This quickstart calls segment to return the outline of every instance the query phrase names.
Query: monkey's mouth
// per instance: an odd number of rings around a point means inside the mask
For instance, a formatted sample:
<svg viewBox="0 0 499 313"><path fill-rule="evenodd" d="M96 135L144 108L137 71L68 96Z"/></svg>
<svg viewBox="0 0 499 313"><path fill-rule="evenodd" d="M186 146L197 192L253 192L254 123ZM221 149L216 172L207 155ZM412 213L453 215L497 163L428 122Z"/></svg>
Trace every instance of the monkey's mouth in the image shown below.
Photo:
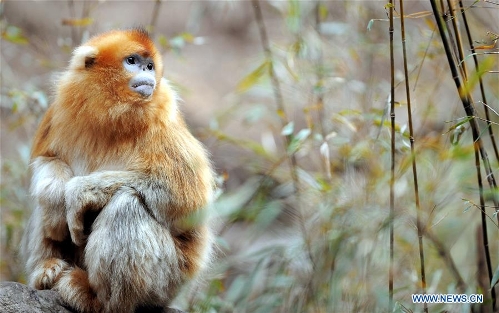
<svg viewBox="0 0 499 313"><path fill-rule="evenodd" d="M136 92L143 97L148 97L152 95L154 91L155 87L155 80L153 77L149 76L141 76L137 75L137 76L133 78L130 82L129 86L132 91Z"/></svg>
<svg viewBox="0 0 499 313"><path fill-rule="evenodd" d="M132 90L138 93L142 96L144 97L148 97L151 96L154 90L155 85L150 83L144 82L145 83L141 83L133 84L131 87Z"/></svg>

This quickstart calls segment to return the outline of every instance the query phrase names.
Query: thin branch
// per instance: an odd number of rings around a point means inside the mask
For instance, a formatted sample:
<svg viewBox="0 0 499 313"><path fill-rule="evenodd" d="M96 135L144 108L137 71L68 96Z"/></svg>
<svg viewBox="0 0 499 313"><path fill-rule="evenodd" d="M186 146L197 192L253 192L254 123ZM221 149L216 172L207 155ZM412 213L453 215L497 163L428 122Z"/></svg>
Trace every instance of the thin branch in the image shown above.
<svg viewBox="0 0 499 313"><path fill-rule="evenodd" d="M467 286L459 272L455 263L450 253L443 243L431 232L425 229L424 234L432 243L436 249L439 255L440 255L454 277L457 283L457 289L460 293L464 293L467 288Z"/></svg>
<svg viewBox="0 0 499 313"><path fill-rule="evenodd" d="M467 36L468 41L472 54L476 71L478 74L478 60L468 24L464 7L462 1L460 0L459 3ZM495 156L497 162L499 162L499 153L494 134L493 130L489 122L487 122L489 127L489 134L492 144ZM485 91L483 81L481 75L479 75L479 82L480 90L482 101L485 105L487 103ZM487 120L490 121L489 107L486 105L484 110L485 114ZM464 59L461 60L464 62Z"/></svg>
<svg viewBox="0 0 499 313"><path fill-rule="evenodd" d="M72 45L73 47L78 45L80 44L78 41L77 36L78 38L76 27L74 26L70 26L71 28L71 33ZM70 13L70 18L75 20L76 16L74 0L68 0L68 6Z"/></svg>
<svg viewBox="0 0 499 313"><path fill-rule="evenodd" d="M423 228L421 218L421 207L420 202L418 180L417 167L413 126L409 80L409 75L407 61L405 29L404 9L403 0L400 0L400 13L401 33L403 53L403 58L405 81L407 104L409 131L412 160L412 167L415 198L416 210L416 221L418 237L418 243L420 262L421 283L422 293L426 295L426 283L425 266L423 240ZM424 312L428 313L428 307L427 303L424 303L423 308Z"/></svg>
<svg viewBox="0 0 499 313"><path fill-rule="evenodd" d="M274 69L273 55L271 49L264 22L260 5L259 0L252 0L252 4L256 20L258 25L262 44L266 58L269 62L269 74L272 83L277 110L277 114L280 118L281 122L281 129L289 123L289 121L285 111L283 98L279 81ZM290 174L292 179L297 200L299 225L305 244L310 262L314 271L315 269L315 263L311 247L311 241L305 226L303 214L301 211L301 207L298 172L297 168L298 168L296 157L294 153L287 153L287 148L293 136L290 134L284 137L284 149L287 154L290 165Z"/></svg>
<svg viewBox="0 0 499 313"><path fill-rule="evenodd" d="M323 61L322 40L320 41L318 55L316 63L316 84L313 89L319 92L313 92L313 94L317 93L316 103L317 109L317 118L319 131L322 136L325 144L327 140L326 137L326 131L324 125L323 118L325 117L324 106L324 97L323 90L324 84L323 65ZM321 26L321 1L317 0L315 7L315 29L320 39L322 39ZM324 163L324 171L326 174L326 178L329 183L331 183L331 178L332 178L330 162L329 158L325 158Z"/></svg>
<svg viewBox="0 0 499 313"><path fill-rule="evenodd" d="M454 46L457 50L458 58L462 75L465 81L469 80L468 79L468 74L467 67L465 62L460 62L465 59L463 48L461 36L461 33L459 29L458 20L455 14L455 10L453 6L453 0L447 0L448 5L449 9L449 13L451 17L452 24L455 36L455 42Z"/></svg>
<svg viewBox="0 0 499 313"><path fill-rule="evenodd" d="M152 14L151 21L149 27L150 27L150 31L153 35L155 33L155 29L157 24L157 19L159 15L162 0L156 0Z"/></svg>
<svg viewBox="0 0 499 313"><path fill-rule="evenodd" d="M390 72L391 76L390 105L391 131L391 163L390 192L390 203L389 226L390 237L389 240L390 250L389 273L389 312L393 311L393 295L394 273L394 218L395 214L394 203L395 163L395 76L394 53L394 41L393 37L394 33L394 18L393 14L394 10L394 5L393 0L389 0L389 33L390 55Z"/></svg>
<svg viewBox="0 0 499 313"><path fill-rule="evenodd" d="M316 67L317 65L316 77L317 81L316 86L319 90L317 97L318 114L317 118L320 132L325 139L325 131L323 123L324 111L324 102L322 89L323 87L323 62L322 41L319 47L319 54L317 60ZM315 8L315 29L320 38L321 36L321 18L320 13L321 1L317 1Z"/></svg>

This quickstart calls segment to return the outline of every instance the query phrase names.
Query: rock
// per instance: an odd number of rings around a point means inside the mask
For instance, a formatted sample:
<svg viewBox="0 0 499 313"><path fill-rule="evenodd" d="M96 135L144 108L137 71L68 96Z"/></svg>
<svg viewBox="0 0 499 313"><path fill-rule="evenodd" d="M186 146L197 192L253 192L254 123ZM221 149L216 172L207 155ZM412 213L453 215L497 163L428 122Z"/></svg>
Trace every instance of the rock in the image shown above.
<svg viewBox="0 0 499 313"><path fill-rule="evenodd" d="M0 312L5 313L76 313L74 311L64 305L62 299L56 291L50 290L37 290L17 282L0 282ZM139 311L141 312L158 313L185 313L177 309L167 308L166 309L160 308L148 309L144 308Z"/></svg>
<svg viewBox="0 0 499 313"><path fill-rule="evenodd" d="M64 307L62 300L57 292L52 290L36 290L25 285L15 282L0 282L0 311L4 313L39 313L43 312L52 313L72 313L74 312Z"/></svg>

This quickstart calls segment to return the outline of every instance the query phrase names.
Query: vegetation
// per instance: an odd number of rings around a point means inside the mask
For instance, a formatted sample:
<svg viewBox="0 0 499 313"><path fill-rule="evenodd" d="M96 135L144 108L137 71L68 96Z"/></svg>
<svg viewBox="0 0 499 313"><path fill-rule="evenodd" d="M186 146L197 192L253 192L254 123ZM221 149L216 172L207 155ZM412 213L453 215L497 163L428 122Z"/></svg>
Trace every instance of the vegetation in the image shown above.
<svg viewBox="0 0 499 313"><path fill-rule="evenodd" d="M207 3L221 16L245 9L253 21L248 26L262 51L249 60L241 60L240 66L247 66L246 76L232 78L238 81L224 106L213 111L207 126L197 132L213 152L225 187L213 208L219 230L217 259L202 280L184 290L175 304L191 312L440 312L499 311L498 289L499 271L499 196L496 182L498 171L499 75L497 1L439 1L421 2L397 1L291 1L267 2L254 0L237 4L214 2ZM28 177L29 142L9 142L17 157L2 158L1 195L1 279L23 280L22 270L15 254L25 220L29 214ZM45 86L34 81L16 85L8 81L15 74L2 51L2 141L6 142L10 131L30 134L48 103ZM189 29L167 38L157 25L166 2L157 0L149 22L151 31L166 54L173 52L182 58L183 50L202 36ZM71 47L88 32L89 27L103 22L93 18L99 4L76 7L68 0L73 15L63 23L71 28ZM446 294L484 294L483 304L414 304L410 295L419 293ZM1 28L3 43L28 48L35 45L24 30L2 13ZM230 156L217 157L217 151L232 151ZM190 86L178 86L182 94ZM215 62L225 62L221 55ZM63 43L61 50L70 51Z"/></svg>

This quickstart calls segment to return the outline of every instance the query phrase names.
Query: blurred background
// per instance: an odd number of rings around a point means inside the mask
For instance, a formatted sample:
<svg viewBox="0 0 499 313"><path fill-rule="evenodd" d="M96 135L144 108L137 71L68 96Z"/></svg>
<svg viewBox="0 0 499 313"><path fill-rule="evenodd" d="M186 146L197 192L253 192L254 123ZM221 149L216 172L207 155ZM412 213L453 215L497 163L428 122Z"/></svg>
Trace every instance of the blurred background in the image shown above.
<svg viewBox="0 0 499 313"><path fill-rule="evenodd" d="M52 98L54 74L66 68L73 49L93 35L110 29L142 26L148 28L164 58L165 77L170 80L182 99L181 108L192 132L203 141L211 153L223 190L213 209L218 237L217 259L199 281L187 286L175 301L177 307L194 312L389 312L389 255L391 130L389 113L391 76L395 81L395 142L393 299L395 312L422 312L422 305L412 303L411 294L422 292L415 197L411 161L417 160L421 225L425 229L422 248L425 256L426 292L484 294L485 304L430 304L431 312L491 312L490 276L487 270L480 210L486 211L485 223L492 269L499 276L499 226L491 203L480 209L471 130L450 72L430 4L426 1L405 1L404 12L410 97L406 96L398 1L395 6L394 34L395 68L391 73L388 12L390 7L382 1L69 1L0 1L1 129L1 185L0 280L26 281L17 252L24 226L33 206L29 193L29 157L32 135ZM499 5L492 1L463 1L479 61L486 65L486 71L480 73L487 100L474 103L478 116L484 116L484 108L490 109L489 124L481 118L479 126L495 175L499 166L487 130L498 132L499 88L498 61ZM415 153L410 152L408 98L414 127ZM464 47L465 61L473 68L470 47ZM498 196L489 190L486 200ZM477 82L472 91L479 95Z"/></svg>

